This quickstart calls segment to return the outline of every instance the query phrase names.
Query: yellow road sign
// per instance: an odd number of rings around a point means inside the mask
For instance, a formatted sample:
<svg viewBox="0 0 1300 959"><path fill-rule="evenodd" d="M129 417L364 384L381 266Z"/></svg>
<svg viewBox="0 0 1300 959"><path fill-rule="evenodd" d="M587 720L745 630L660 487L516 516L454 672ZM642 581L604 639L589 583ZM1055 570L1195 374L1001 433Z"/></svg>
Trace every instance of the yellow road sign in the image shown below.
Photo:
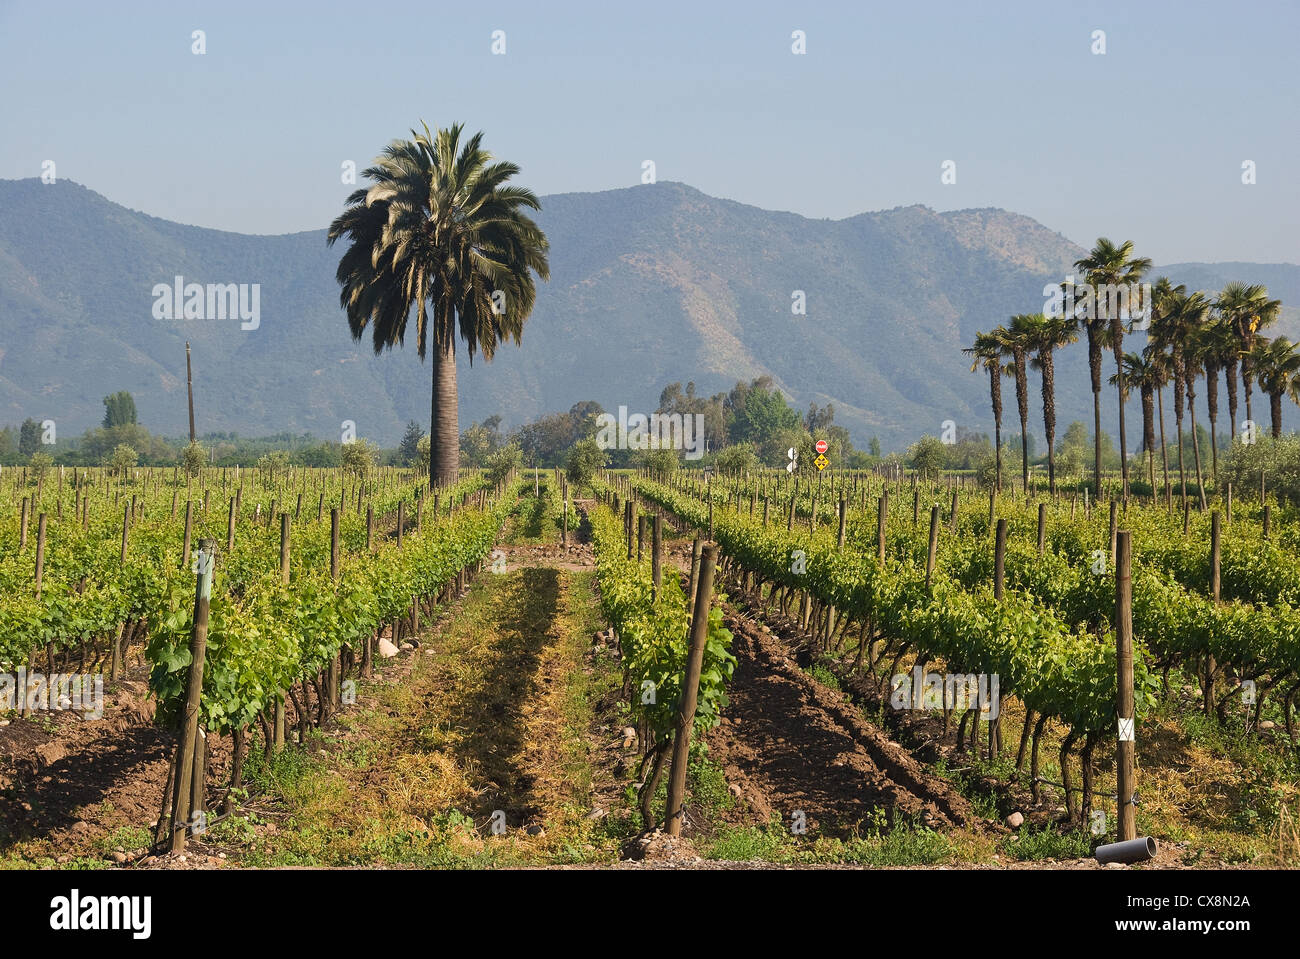
<svg viewBox="0 0 1300 959"><path fill-rule="evenodd" d="M829 460L823 455L819 454L814 461L814 463L817 467L819 471L824 470L829 464Z"/></svg>

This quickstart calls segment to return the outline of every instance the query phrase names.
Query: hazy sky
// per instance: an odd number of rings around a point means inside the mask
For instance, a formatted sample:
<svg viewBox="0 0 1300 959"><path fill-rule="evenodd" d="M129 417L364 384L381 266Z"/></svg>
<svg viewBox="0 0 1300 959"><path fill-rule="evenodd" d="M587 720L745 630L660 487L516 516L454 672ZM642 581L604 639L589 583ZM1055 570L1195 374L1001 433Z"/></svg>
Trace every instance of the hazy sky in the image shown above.
<svg viewBox="0 0 1300 959"><path fill-rule="evenodd" d="M1300 36L1300 2L1217 2L760 2L548 3L224 2L18 3L0 1L0 178L39 177L42 163L128 207L180 222L255 234L323 228L352 188L339 181L345 159L363 168L385 143L424 119L433 127L458 120L485 132L488 149L523 166L520 182L542 194L617 188L639 184L644 160L654 160L658 177L757 206L830 219L917 202L939 209L997 206L1027 214L1085 245L1100 235L1129 239L1155 261L1240 260L1300 262L1300 84L1294 47ZM940 184L941 163L956 161L956 184ZM1257 184L1242 185L1242 162L1255 162ZM205 30L206 54L192 53L192 31ZM791 52L795 29L806 33L806 55ZM505 31L506 54L492 54L494 30ZM1105 30L1105 55L1092 53L1094 30Z"/></svg>

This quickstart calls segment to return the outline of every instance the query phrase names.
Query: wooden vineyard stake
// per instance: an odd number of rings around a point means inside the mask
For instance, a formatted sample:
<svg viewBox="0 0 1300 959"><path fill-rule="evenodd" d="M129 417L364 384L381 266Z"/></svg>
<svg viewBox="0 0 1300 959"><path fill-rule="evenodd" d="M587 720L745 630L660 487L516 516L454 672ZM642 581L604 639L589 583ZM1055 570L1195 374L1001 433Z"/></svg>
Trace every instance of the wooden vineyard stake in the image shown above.
<svg viewBox="0 0 1300 959"><path fill-rule="evenodd" d="M1221 529L1219 512L1215 511L1211 518L1210 581L1211 601L1216 605L1220 602L1221 586ZM1203 678L1203 707L1208 717L1213 707L1216 666L1214 655L1207 653L1205 661L1205 674Z"/></svg>
<svg viewBox="0 0 1300 959"><path fill-rule="evenodd" d="M193 500L187 500L185 518L181 564L182 568L188 567L190 558L192 533L193 529Z"/></svg>
<svg viewBox="0 0 1300 959"><path fill-rule="evenodd" d="M700 566L699 580L691 625L690 644L673 748L666 817L666 830L669 835L676 836L681 834L690 740L698 699L698 690L708 632L717 548L716 544L710 543L703 547Z"/></svg>
<svg viewBox="0 0 1300 959"><path fill-rule="evenodd" d="M1004 518L1000 518L997 522L995 538L994 598L999 601L1003 600L1005 579L1005 561L1007 538L1007 531L1008 521Z"/></svg>
<svg viewBox="0 0 1300 959"><path fill-rule="evenodd" d="M688 590L687 595L688 609L693 609L703 544L700 536L697 532L693 540L691 564L688 582Z"/></svg>
<svg viewBox="0 0 1300 959"><path fill-rule="evenodd" d="M878 501L877 544L877 561L883 568L886 552L886 534L888 503L888 494L886 490L881 496Z"/></svg>
<svg viewBox="0 0 1300 959"><path fill-rule="evenodd" d="M38 525L35 564L35 595L37 600L41 599L47 529L47 516L43 511L38 518Z"/></svg>
<svg viewBox="0 0 1300 959"><path fill-rule="evenodd" d="M1136 837L1134 795L1135 722L1131 566L1131 533L1126 530L1118 533L1115 565L1116 575L1117 708L1117 793L1118 819L1117 840L1123 842Z"/></svg>
<svg viewBox="0 0 1300 959"><path fill-rule="evenodd" d="M938 536L940 507L936 504L931 506L929 539L926 566L926 585L928 590L931 584L935 564Z"/></svg>
<svg viewBox="0 0 1300 959"><path fill-rule="evenodd" d="M653 517L652 530L652 567L653 599L657 601L660 591L662 579L662 515L657 511Z"/></svg>
<svg viewBox="0 0 1300 959"><path fill-rule="evenodd" d="M280 514L281 537L280 550L280 570L282 583L288 585L290 581L290 551L291 521L289 513L284 512Z"/></svg>
<svg viewBox="0 0 1300 959"><path fill-rule="evenodd" d="M185 705L177 754L177 778L171 821L171 852L184 851L187 833L192 826L192 809L202 686L214 563L215 539L205 538L200 540L195 566L196 586L193 626L190 645L191 661L187 676Z"/></svg>

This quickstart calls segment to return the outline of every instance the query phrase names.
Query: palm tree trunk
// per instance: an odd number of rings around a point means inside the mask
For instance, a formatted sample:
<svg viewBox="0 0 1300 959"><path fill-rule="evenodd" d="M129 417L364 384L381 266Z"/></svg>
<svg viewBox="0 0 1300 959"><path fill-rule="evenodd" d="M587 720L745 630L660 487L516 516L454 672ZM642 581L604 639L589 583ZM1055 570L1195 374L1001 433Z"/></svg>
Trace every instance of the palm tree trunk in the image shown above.
<svg viewBox="0 0 1300 959"><path fill-rule="evenodd" d="M1177 424L1177 440L1178 462L1178 469L1180 481L1180 494L1184 507L1186 507L1187 495L1185 470L1183 452L1183 444L1182 421L1181 417L1176 416Z"/></svg>
<svg viewBox="0 0 1300 959"><path fill-rule="evenodd" d="M1242 354L1240 360L1240 369L1242 382L1244 387L1246 420L1253 423L1252 406L1252 380L1249 356L1250 342L1243 339L1242 348Z"/></svg>
<svg viewBox="0 0 1300 959"><path fill-rule="evenodd" d="M1024 493L1028 497L1029 491L1028 477L1029 473L1027 443L1028 389L1025 354L1021 351L1014 354L1014 359L1018 412L1022 429L1022 485Z"/></svg>
<svg viewBox="0 0 1300 959"><path fill-rule="evenodd" d="M1141 389L1141 400L1143 416L1143 442L1148 463L1148 476L1152 500L1154 504L1155 496L1154 469L1154 404L1153 390L1148 381Z"/></svg>
<svg viewBox="0 0 1300 959"><path fill-rule="evenodd" d="M1225 376L1228 398L1228 405L1230 416L1230 443L1235 440L1237 433L1237 413L1238 409L1237 362L1234 358L1229 361L1225 367Z"/></svg>
<svg viewBox="0 0 1300 959"><path fill-rule="evenodd" d="M1053 352L1049 347L1040 352L1040 360L1044 422L1047 445L1049 480L1049 496L1055 498L1056 493L1055 476L1054 442L1056 419L1054 396L1054 365Z"/></svg>
<svg viewBox="0 0 1300 959"><path fill-rule="evenodd" d="M429 488L448 487L458 480L459 452L458 405L457 375L453 335L445 348L435 344L434 350L430 442Z"/></svg>
<svg viewBox="0 0 1300 959"><path fill-rule="evenodd" d="M1094 390L1094 441L1095 451L1094 474L1094 499L1101 500L1101 472L1102 468L1100 392Z"/></svg>
<svg viewBox="0 0 1300 959"><path fill-rule="evenodd" d="M1167 503L1171 498L1168 455L1163 414L1163 386L1156 391L1158 408L1160 441L1162 458L1165 495Z"/></svg>
<svg viewBox="0 0 1300 959"><path fill-rule="evenodd" d="M1269 392L1270 402L1272 438L1277 439L1281 437L1282 429L1282 391Z"/></svg>
<svg viewBox="0 0 1300 959"><path fill-rule="evenodd" d="M995 454L996 462L996 477L995 486L996 492L1001 493L1002 475L1001 423L1001 418L1000 416L995 419L995 438L996 450Z"/></svg>
<svg viewBox="0 0 1300 959"><path fill-rule="evenodd" d="M1100 403L1102 354L1102 347L1095 324L1089 323L1086 330L1089 353L1089 361L1091 384L1094 400L1094 498L1099 501L1101 497L1101 424Z"/></svg>
<svg viewBox="0 0 1300 959"><path fill-rule="evenodd" d="M1212 476L1216 484L1216 491L1218 484L1217 455L1217 420L1218 398L1218 367L1213 363L1207 362L1204 372L1206 380L1206 397L1210 426L1210 430L1212 465Z"/></svg>
<svg viewBox="0 0 1300 959"><path fill-rule="evenodd" d="M1218 481L1217 460L1216 411L1212 406L1210 409L1210 425L1211 445L1212 467L1212 477L1216 484L1216 492L1217 490Z"/></svg>
<svg viewBox="0 0 1300 959"><path fill-rule="evenodd" d="M991 404L995 419L995 465L996 470L995 489L997 493L1001 493L1002 474L1001 422L1002 416L1001 391L1001 379L1002 373L1000 360L995 360L993 366L989 368L990 376Z"/></svg>
<svg viewBox="0 0 1300 959"><path fill-rule="evenodd" d="M1194 378L1189 380L1187 396L1189 416L1191 423L1191 430L1193 442L1194 462L1198 486L1198 494L1201 510L1204 511L1207 507L1202 468L1202 462L1199 447L1199 439L1195 417L1194 400L1194 393L1190 386Z"/></svg>
<svg viewBox="0 0 1300 959"><path fill-rule="evenodd" d="M1119 395L1119 448L1121 464L1122 482L1122 498L1126 503L1129 495L1129 478L1126 433L1126 418L1125 414L1126 388L1122 349L1122 340L1117 336L1114 340L1114 351L1117 368L1117 387Z"/></svg>

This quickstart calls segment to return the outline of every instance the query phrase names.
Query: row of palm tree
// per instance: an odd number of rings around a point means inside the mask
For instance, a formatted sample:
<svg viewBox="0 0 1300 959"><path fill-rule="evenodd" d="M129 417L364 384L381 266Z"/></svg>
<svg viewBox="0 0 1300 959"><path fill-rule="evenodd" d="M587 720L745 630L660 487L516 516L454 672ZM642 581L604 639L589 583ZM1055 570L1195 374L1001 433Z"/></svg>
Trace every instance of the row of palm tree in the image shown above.
<svg viewBox="0 0 1300 959"><path fill-rule="evenodd" d="M1259 332L1277 319L1281 304L1262 285L1231 282L1214 298L1162 277L1151 283L1146 346L1138 353L1125 351L1125 334L1132 333L1136 303L1125 309L1114 297L1096 301L1100 309L1075 309L1071 315L1020 314L988 333L977 332L974 344L963 351L973 357L972 371L981 367L989 376L995 427L997 489L1002 485L1001 428L1002 412L1001 377L1014 378L1021 429L1022 483L1028 486L1028 367L1041 373L1043 419L1047 442L1049 491L1056 492L1054 352L1084 337L1087 343L1094 410L1094 491L1101 488L1102 457L1101 402L1104 351L1110 349L1116 367L1108 382L1117 389L1119 400L1119 440L1123 494L1126 499L1130 488L1125 406L1131 388L1139 392L1143 417L1142 447L1146 455L1148 479L1154 492L1157 422L1166 496L1170 497L1170 466L1165 437L1164 388L1172 385L1179 484L1186 499L1187 479L1183 450L1183 419L1190 418L1194 464L1201 505L1205 507L1204 476L1196 416L1197 381L1203 380L1210 424L1211 475L1218 477L1217 429L1221 372L1226 386L1231 436L1237 440L1239 384L1244 387L1246 420L1254 431L1252 400L1255 385L1269 398L1272 436L1281 436L1282 399L1287 395L1300 404L1300 351L1285 336L1269 340ZM1151 267L1150 259L1135 257L1131 240L1118 245L1103 237L1075 266L1093 290L1139 284ZM1068 282L1062 285L1063 301L1081 303Z"/></svg>

